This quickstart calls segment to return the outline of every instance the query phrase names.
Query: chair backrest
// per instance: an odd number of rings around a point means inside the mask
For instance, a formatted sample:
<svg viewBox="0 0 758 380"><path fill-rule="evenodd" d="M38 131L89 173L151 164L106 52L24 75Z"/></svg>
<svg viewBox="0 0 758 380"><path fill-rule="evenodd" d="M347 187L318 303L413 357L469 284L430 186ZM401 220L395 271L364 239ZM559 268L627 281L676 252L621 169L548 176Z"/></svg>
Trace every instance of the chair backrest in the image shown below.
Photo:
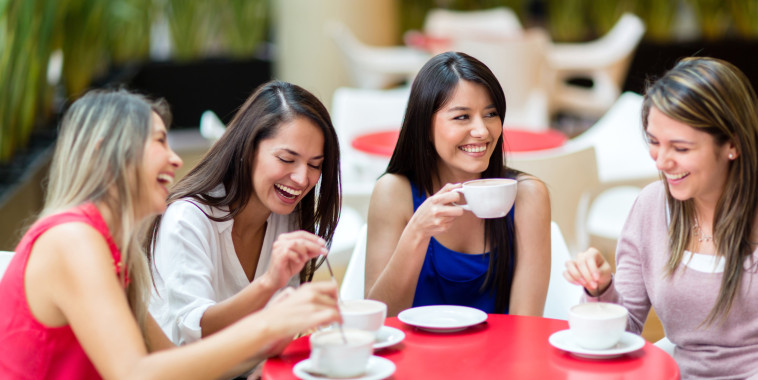
<svg viewBox="0 0 758 380"><path fill-rule="evenodd" d="M560 227L572 253L587 248L578 246L579 241L586 241L584 225L591 195L598 185L597 164L593 145L574 150L568 150L561 148L548 151L509 155L506 161L506 165L533 175L545 183L550 193L551 217Z"/></svg>
<svg viewBox="0 0 758 380"><path fill-rule="evenodd" d="M543 316L547 318L561 319L568 320L568 311L570 307L579 303L582 292L582 287L570 283L562 276L565 266L565 262L572 258L559 227L555 222L551 222L551 269L549 286L544 309Z"/></svg>
<svg viewBox="0 0 758 380"><path fill-rule="evenodd" d="M478 36L497 37L517 36L522 32L522 26L517 15L508 7L497 7L485 10L469 11L459 11L437 8L429 10L425 18L423 29L425 34L435 37L444 38L457 38L463 36L474 37Z"/></svg>
<svg viewBox="0 0 758 380"><path fill-rule="evenodd" d="M353 85L360 88L373 89L380 89L392 87L405 81L409 82L429 57L427 53L404 46L375 46L369 45L359 40L352 30L342 23L334 21L326 25L326 30L342 53L343 61L350 75Z"/></svg>
<svg viewBox="0 0 758 380"><path fill-rule="evenodd" d="M213 142L217 141L223 134L225 131L226 127L223 123L218 117L212 110L207 110L202 113L199 127L201 136L210 141Z"/></svg>
<svg viewBox="0 0 758 380"><path fill-rule="evenodd" d="M370 181L371 186L386 167L389 159L378 157L366 157L352 148L351 143L354 138L362 134L373 132L392 130L400 130L403 120L410 92L410 88L402 88L385 90L342 87L336 90L333 96L331 113L334 126L338 136L341 149L343 177L344 183Z"/></svg>
<svg viewBox="0 0 758 380"><path fill-rule="evenodd" d="M592 126L583 133L567 142L566 148L574 150L589 146L594 146L597 154L597 167L599 179L602 184L628 184L641 187L648 183L657 179L659 174L654 161L650 159L649 150L644 138L641 120L641 110L643 99L641 95L631 92L624 92L614 103L610 109Z"/></svg>
<svg viewBox="0 0 758 380"><path fill-rule="evenodd" d="M10 251L0 251L0 277L1 279L3 275L12 258L14 254L14 252Z"/></svg>
<svg viewBox="0 0 758 380"><path fill-rule="evenodd" d="M349 260L340 288L340 298L343 300L364 299L366 254L366 246L367 224L364 224L361 229L352 254Z"/></svg>

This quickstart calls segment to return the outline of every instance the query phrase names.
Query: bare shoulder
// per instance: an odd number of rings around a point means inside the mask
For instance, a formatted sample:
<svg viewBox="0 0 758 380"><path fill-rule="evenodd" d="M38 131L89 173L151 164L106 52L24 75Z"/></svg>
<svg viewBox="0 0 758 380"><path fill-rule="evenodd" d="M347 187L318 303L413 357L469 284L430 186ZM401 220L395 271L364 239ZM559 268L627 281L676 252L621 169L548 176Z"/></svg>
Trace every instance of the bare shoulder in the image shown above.
<svg viewBox="0 0 758 380"><path fill-rule="evenodd" d="M105 239L95 228L88 224L83 222L70 222L57 225L44 232L37 240L34 246L34 251L47 252L62 254L70 253L76 255L94 250L108 249Z"/></svg>
<svg viewBox="0 0 758 380"><path fill-rule="evenodd" d="M521 204L525 203L530 204L536 203L549 204L549 192L544 182L534 176L525 174L521 174L518 178L518 185L517 198L516 202Z"/></svg>
<svg viewBox="0 0 758 380"><path fill-rule="evenodd" d="M369 220L379 215L398 215L398 212L408 211L408 219L412 213L413 209L412 193L409 180L405 176L396 174L384 174L377 182L372 193L371 198L369 212ZM389 210L394 212L385 212Z"/></svg>

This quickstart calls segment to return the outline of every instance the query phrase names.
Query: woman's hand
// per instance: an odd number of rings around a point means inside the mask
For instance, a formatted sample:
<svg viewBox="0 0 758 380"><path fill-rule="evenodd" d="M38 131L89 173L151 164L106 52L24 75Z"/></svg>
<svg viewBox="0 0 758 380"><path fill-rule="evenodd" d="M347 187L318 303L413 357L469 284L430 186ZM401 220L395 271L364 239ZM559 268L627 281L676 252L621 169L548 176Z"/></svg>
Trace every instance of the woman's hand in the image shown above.
<svg viewBox="0 0 758 380"><path fill-rule="evenodd" d="M337 306L337 287L335 283L330 281L319 281L305 284L296 289L288 287L284 289L274 297L268 306L259 313L269 323L272 328L282 331L282 337L268 345L260 355L267 357L281 353L284 349L298 333L320 326L336 322L342 322Z"/></svg>
<svg viewBox="0 0 758 380"><path fill-rule="evenodd" d="M296 231L280 235L273 244L271 262L264 275L262 280L267 282L274 289L279 289L287 285L290 278L300 272L306 263L311 259L321 255L326 255L328 252L325 241L317 235L304 231Z"/></svg>
<svg viewBox="0 0 758 380"><path fill-rule="evenodd" d="M570 260L566 262L566 269L563 274L568 281L574 284L583 286L592 296L597 296L605 291L610 284L611 278L611 269L610 265L605 259L601 252L594 248L590 248L586 251L578 254L575 260Z"/></svg>
<svg viewBox="0 0 758 380"><path fill-rule="evenodd" d="M453 221L464 213L464 209L459 206L454 205L453 202L461 202L461 194L453 190L462 186L459 184L447 184L435 194L427 199L421 204L413 215L408 224L419 231L426 237L430 237L443 232L450 228Z"/></svg>

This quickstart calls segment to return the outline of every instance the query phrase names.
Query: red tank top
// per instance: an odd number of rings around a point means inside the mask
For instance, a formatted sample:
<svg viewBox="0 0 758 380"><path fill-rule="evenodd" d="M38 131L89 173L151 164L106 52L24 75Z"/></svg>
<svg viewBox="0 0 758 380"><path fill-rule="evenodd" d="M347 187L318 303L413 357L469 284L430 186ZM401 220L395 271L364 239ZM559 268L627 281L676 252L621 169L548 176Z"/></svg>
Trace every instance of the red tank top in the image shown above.
<svg viewBox="0 0 758 380"><path fill-rule="evenodd" d="M97 379L101 378L79 343L70 326L48 327L40 323L31 312L25 295L24 275L31 249L39 236L56 225L73 222L81 222L91 225L105 238L112 254L117 276L121 266L121 255L110 234L103 218L94 204L88 203L62 213L49 216L36 222L26 233L16 248L14 256L0 282L0 379Z"/></svg>

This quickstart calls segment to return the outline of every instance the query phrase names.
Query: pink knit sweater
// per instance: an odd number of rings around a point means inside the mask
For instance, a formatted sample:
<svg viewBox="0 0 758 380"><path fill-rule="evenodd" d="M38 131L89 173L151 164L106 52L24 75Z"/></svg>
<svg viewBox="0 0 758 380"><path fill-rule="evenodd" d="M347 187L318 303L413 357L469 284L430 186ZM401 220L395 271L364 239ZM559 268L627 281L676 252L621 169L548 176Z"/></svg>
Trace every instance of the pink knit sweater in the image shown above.
<svg viewBox="0 0 758 380"><path fill-rule="evenodd" d="M755 251L751 260L746 262L740 289L725 323L702 324L715 303L720 288L722 273L710 271L704 272L682 264L673 277L666 276L666 264L669 256L665 188L662 182L656 182L646 187L639 196L629 215L617 246L617 269L613 282L608 290L597 298L588 299L622 304L629 309L630 315L627 330L636 333L641 332L651 306L655 309L662 322L666 335L676 346L674 357L680 367L682 378L736 379L749 377L758 373L758 262Z"/></svg>

